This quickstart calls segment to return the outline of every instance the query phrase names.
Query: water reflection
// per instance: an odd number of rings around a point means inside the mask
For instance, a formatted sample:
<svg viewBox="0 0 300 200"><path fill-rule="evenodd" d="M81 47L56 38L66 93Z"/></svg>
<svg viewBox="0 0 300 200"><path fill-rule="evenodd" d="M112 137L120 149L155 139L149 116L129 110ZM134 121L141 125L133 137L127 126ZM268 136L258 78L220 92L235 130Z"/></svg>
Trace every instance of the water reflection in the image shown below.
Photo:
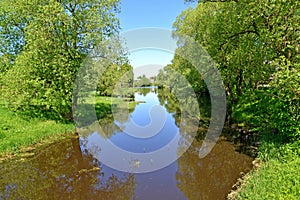
<svg viewBox="0 0 300 200"><path fill-rule="evenodd" d="M187 148L187 143L180 133L179 128L175 121L174 113L169 113L165 104L161 105L158 96L158 90L153 87L148 88L139 88L135 95L135 101L144 103L137 104L133 112L128 115L127 121L120 121L118 115L118 108L115 108L114 119L111 120L111 124L107 124L103 126L97 126L97 122L88 127L88 131L83 131L85 132L81 138L81 143L86 150L91 153L105 164L115 169L128 172L147 172L162 168L167 166L177 159L179 146ZM101 147L101 151L95 151L95 147ZM115 131L112 133L108 133L105 131ZM112 137L103 137L103 135L107 136L108 135ZM125 106L120 106L121 110ZM106 127L116 127L107 129ZM123 115L123 111L119 114Z"/></svg>
<svg viewBox="0 0 300 200"><path fill-rule="evenodd" d="M198 153L201 142L195 141L191 147L178 161L178 169L176 173L177 186L185 195L187 199L191 200L208 199L206 200L215 199L225 199L226 195L236 181L241 176L241 172L246 172L251 170L251 166L252 158L242 154L237 153L231 143L224 141L219 141L210 154L203 159L199 159Z"/></svg>
<svg viewBox="0 0 300 200"><path fill-rule="evenodd" d="M39 154L27 160L1 164L0 173L0 199L87 199L135 199L135 180L133 175L127 174L122 174L122 176L117 176L112 173L103 173L103 165L96 160L90 155L82 152L78 144L78 140L69 140L64 142L50 146Z"/></svg>
<svg viewBox="0 0 300 200"><path fill-rule="evenodd" d="M202 159L198 157L202 137L198 135L198 141L194 140L191 147L176 161L164 168L154 172L141 174L134 174L117 171L99 162L99 156L108 156L107 160L112 161L121 155L116 155L114 151L103 152L107 150L103 141L109 141L115 145L130 152L143 154L159 150L174 139L175 143L169 146L169 151L164 155L159 155L163 158L178 155L184 142L176 136L183 135L189 132L191 128L181 118L182 111L178 101L167 89L147 88L140 88L135 94L135 100L139 102L126 116L122 116L120 121L110 116L95 122L82 132L81 138L65 141L48 147L36 153L37 155L25 160L10 162L0 164L0 199L81 199L85 200L94 199L108 200L123 199L129 200L134 199L148 200L159 199L185 199L189 200L210 199L224 199L226 195L239 177L241 172L248 172L252 166L250 157L237 152L231 143L224 141L219 141L209 155ZM163 128L158 134L146 139L139 139L126 134L120 125L128 123L131 119L137 124L143 126L149 124L151 120L148 110L155 105L164 109L166 120ZM125 161L130 163L133 168L143 168L143 165L152 165L164 163L165 159L155 160L146 160L124 157ZM209 119L209 103L205 98L201 103L200 111L201 115L200 122L203 127L207 126L207 119ZM122 164L119 159L114 161ZM192 110L194 105L189 105Z"/></svg>

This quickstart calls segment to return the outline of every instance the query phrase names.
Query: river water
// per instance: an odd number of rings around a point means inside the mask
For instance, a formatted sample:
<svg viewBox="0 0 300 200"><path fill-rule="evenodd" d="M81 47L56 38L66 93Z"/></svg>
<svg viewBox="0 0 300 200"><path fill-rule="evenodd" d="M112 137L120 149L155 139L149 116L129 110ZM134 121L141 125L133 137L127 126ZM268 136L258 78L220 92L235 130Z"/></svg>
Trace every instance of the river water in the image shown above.
<svg viewBox="0 0 300 200"><path fill-rule="evenodd" d="M0 199L95 199L112 200L116 199L125 200L135 199L142 200L169 200L177 199L181 200L224 199L242 173L248 173L252 167L252 158L237 151L235 147L231 142L220 139L210 154L203 158L199 158L199 149L202 143L201 136L196 138L186 152L181 155L179 159L158 170L145 173L133 173L116 170L113 166L106 162L120 159L120 155L111 154L108 159L100 160L106 155L102 155L104 142L108 140L113 144L126 151L136 153L150 153L163 148L183 129L180 119L180 109L173 96L166 91L155 88L144 88L134 93L135 101L139 102L134 108L125 113L98 120L102 131L93 130L87 131L78 138L64 141L48 146L25 159L14 161L5 162L0 165ZM145 131L133 131L131 136L128 132L133 122L141 128L153 123L159 123L163 121L163 127L154 135L146 135L152 133ZM209 103L203 103L200 111L204 117L209 115ZM142 167L143 161L132 160L134 168ZM158 159L154 159L158 164L166 162L168 157L162 156ZM179 151L180 145L173 145L172 149ZM156 128L151 126L151 130Z"/></svg>

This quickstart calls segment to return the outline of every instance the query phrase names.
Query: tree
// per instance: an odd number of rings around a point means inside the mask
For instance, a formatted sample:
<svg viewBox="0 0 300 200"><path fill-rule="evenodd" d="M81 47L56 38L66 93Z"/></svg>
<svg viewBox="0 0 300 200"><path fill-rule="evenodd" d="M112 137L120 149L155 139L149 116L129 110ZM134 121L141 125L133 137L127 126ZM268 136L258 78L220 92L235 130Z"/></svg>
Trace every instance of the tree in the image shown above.
<svg viewBox="0 0 300 200"><path fill-rule="evenodd" d="M12 45L17 41L21 44L13 48L14 53L16 56L13 66L9 69L4 78L5 86L5 94L12 106L16 108L21 108L25 111L31 111L34 107L35 114L60 119L71 119L73 87L76 76L83 60L88 53L101 42L114 35L118 32L119 26L119 22L115 15L118 10L118 0L100 1L102 0L85 0L81 1L71 0L62 1L60 0L42 1L26 0L28 1L14 0L16 1L2 1L1 16L6 21L2 23L1 30L11 31L8 35L17 35L22 33L23 36L20 41L16 40L11 41L6 40L7 46ZM23 31L13 28L15 21L18 26L24 27ZM25 11L13 17L13 14L24 9ZM9 37L5 35L2 37Z"/></svg>
<svg viewBox="0 0 300 200"><path fill-rule="evenodd" d="M34 10L36 8L33 4L29 9L30 2L28 1L21 3L21 1L15 0L9 1L11 2L5 1L1 1L0 4L0 43L0 54L2 59L2 56L10 58L8 63L14 61L17 55L21 52L23 47L25 44L25 27L28 25L30 18L29 14L30 10Z"/></svg>
<svg viewBox="0 0 300 200"><path fill-rule="evenodd" d="M299 20L300 2L291 0L261 1L256 0L236 1L231 0L225 1L208 1L199 1L195 8L186 10L179 16L174 24L174 34L178 33L188 35L201 44L215 61L224 81L228 102L228 117L231 118L233 109L240 104L252 104L254 99L263 106L252 106L253 111L260 115L260 126L278 128L282 133L287 131L289 135L299 131L294 128L287 127L298 127L299 120L297 116L298 110L299 89L297 79L299 72L299 28ZM262 92L263 99L256 96L258 92ZM193 72L186 71L188 76ZM262 90L262 86L269 88ZM258 108L263 110L256 110Z"/></svg>
<svg viewBox="0 0 300 200"><path fill-rule="evenodd" d="M139 87L150 86L151 84L150 80L144 75L141 77L139 77L139 79L135 84L135 86Z"/></svg>
<svg viewBox="0 0 300 200"><path fill-rule="evenodd" d="M98 91L100 95L106 96L110 96L113 94L113 90L117 87L127 88L132 87L133 81L133 76L132 66L127 63L126 63L121 65L121 66L117 64L113 64L108 67L107 68L103 75L101 76L97 87L97 91Z"/></svg>
<svg viewBox="0 0 300 200"><path fill-rule="evenodd" d="M261 43L255 30L252 31L252 24L248 30L249 24L239 22L246 20L247 23L247 18L238 17L237 12L236 3L214 3L209 2L205 3L199 3L195 9L185 11L178 17L176 22L174 23L175 33L186 34L198 41L208 52L217 64L218 69L221 73L225 86L229 103L233 105L247 88L254 88L259 81L268 80L270 76L268 66L262 64L267 55L261 52L267 52L261 45ZM259 70L266 72L264 73L253 73ZM187 76L191 76L192 71ZM260 68L256 68L257 64Z"/></svg>

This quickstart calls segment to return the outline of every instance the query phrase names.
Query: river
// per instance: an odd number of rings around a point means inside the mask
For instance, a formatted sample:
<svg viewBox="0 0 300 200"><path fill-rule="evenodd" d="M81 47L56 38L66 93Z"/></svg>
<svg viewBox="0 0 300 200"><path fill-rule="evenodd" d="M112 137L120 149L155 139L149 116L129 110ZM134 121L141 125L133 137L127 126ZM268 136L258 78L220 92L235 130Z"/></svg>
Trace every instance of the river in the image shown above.
<svg viewBox="0 0 300 200"><path fill-rule="evenodd" d="M252 167L252 158L237 151L233 143L220 139L211 152L201 160L198 155L202 142L202 137L196 137L189 148L178 159L170 163L166 162L175 155L155 157L151 162L156 163L159 169L153 172L150 167L148 173L135 173L137 168L142 168L144 161L132 160L132 172L124 166L125 172L114 169L122 167L122 165L114 167L114 161L119 163L121 154L117 155L112 152L109 158L105 158L104 146L108 140L116 146L128 152L139 153L150 153L166 147L184 128L181 122L179 107L171 94L160 89L153 88L142 88L134 94L134 98L137 103L135 107L128 112L124 112L99 120L102 131L93 130L87 131L78 138L66 140L48 146L25 159L3 162L0 167L0 199L77 199L86 200L95 199L112 200L116 199L161 200L177 199L181 200L224 199L242 173L248 173ZM128 134L133 122L142 129L150 124L163 122L163 127L153 135L147 130L156 128L151 127L142 131L134 131ZM204 102L200 111L205 117L209 115L209 106ZM172 145L170 152L180 152L180 145Z"/></svg>

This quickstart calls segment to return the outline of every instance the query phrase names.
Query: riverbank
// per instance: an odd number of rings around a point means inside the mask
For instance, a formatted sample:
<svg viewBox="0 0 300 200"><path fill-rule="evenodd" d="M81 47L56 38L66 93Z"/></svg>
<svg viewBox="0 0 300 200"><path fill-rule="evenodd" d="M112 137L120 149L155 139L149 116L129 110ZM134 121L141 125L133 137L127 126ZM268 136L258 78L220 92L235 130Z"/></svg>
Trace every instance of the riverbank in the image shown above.
<svg viewBox="0 0 300 200"><path fill-rule="evenodd" d="M51 120L46 120L34 118L27 117L7 109L4 105L0 105L0 158L4 159L5 158L13 156L20 153L24 151L29 147L35 146L42 143L45 144L49 144L62 139L74 136L74 123L66 123L58 122Z"/></svg>
<svg viewBox="0 0 300 200"><path fill-rule="evenodd" d="M68 123L51 120L41 119L29 117L17 112L12 111L8 109L5 105L5 101L1 99L0 108L0 160L12 157L25 152L29 149L36 148L37 146L50 144L69 138L76 137L75 131L75 126L73 122ZM131 101L128 99L123 99L110 97L96 96L94 100L86 103L94 103L98 119L103 118L111 114L111 108L112 103L117 103L122 101L130 101L128 104L123 104L130 109L134 109L138 102Z"/></svg>
<svg viewBox="0 0 300 200"><path fill-rule="evenodd" d="M300 193L300 174L299 170L300 162L300 139L292 136L292 131L290 134L285 134L274 128L267 127L269 123L263 123L259 111L260 109L256 107L258 103L254 100L252 104L246 103L242 103L238 106L234 108L234 119L238 121L247 124L253 132L257 132L257 137L259 146L256 157L255 162L257 165L250 173L246 175L233 187L233 191L228 195L228 199L299 199ZM287 127L286 131L288 132L293 129L287 123L286 127ZM247 134L251 131L246 131Z"/></svg>
<svg viewBox="0 0 300 200"><path fill-rule="evenodd" d="M300 157L299 142L283 144L279 137L273 134L261 139L261 145L255 163L259 163L259 167L255 167L250 173L246 175L234 186L233 190L227 198L231 199L295 199L299 196L300 186L299 182L300 178L299 168L300 164ZM23 116L9 110L0 104L0 161L15 156L21 155L37 147L42 146L46 146L49 144L58 142L68 138L77 137L74 133L74 124L66 124L49 120L34 119ZM111 113L111 97L96 97L95 101L96 109L100 112L99 115L103 117ZM134 109L136 103L131 101L128 106ZM121 100L116 98L115 100Z"/></svg>
<svg viewBox="0 0 300 200"><path fill-rule="evenodd" d="M228 199L254 199L252 200L261 199L299 199L300 193L300 173L299 169L300 163L300 150L299 146L300 142L296 142L283 144L278 136L271 135L262 140L262 144L259 149L258 156L255 161L256 165L251 172L243 177L234 187L232 192L228 195Z"/></svg>

